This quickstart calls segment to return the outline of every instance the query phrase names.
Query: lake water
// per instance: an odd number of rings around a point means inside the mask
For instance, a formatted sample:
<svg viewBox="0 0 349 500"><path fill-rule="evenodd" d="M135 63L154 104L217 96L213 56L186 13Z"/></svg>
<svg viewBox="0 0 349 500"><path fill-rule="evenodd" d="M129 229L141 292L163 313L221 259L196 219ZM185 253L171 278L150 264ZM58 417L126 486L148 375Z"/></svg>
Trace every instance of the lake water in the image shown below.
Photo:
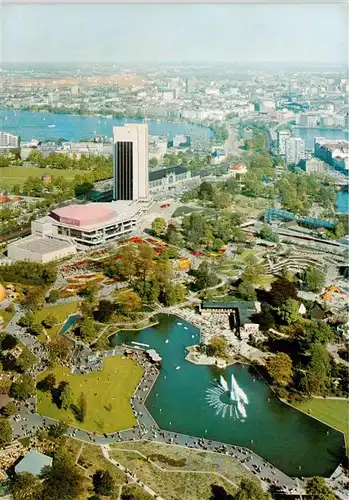
<svg viewBox="0 0 349 500"><path fill-rule="evenodd" d="M94 135L112 137L112 127L124 124L126 119L107 119L102 117L61 114L3 109L0 109L0 130L18 135L20 135L22 140L29 141L32 139L45 140L54 140L62 137L68 140L78 141L84 139L93 139ZM208 139L212 136L212 131L208 128L181 122L174 123L163 121L148 121L149 133L152 135L168 135L170 139L176 134L193 135ZM128 119L127 123L142 123L142 120L134 120ZM49 125L55 125L55 127L49 127Z"/></svg>
<svg viewBox="0 0 349 500"><path fill-rule="evenodd" d="M310 151L314 151L314 137L323 137L327 139L332 139L336 140L340 139L349 140L349 132L343 129L323 128L316 127L312 128L292 127L292 136L302 137L305 141L306 150Z"/></svg>
<svg viewBox="0 0 349 500"><path fill-rule="evenodd" d="M349 192L347 191L340 191L338 192L337 193L337 208L338 212L349 214Z"/></svg>
<svg viewBox="0 0 349 500"><path fill-rule="evenodd" d="M320 475L329 476L336 468L344 456L344 439L342 434L281 402L272 392L268 386L253 368L238 364L231 366L224 370L220 370L215 367L196 365L185 360L187 346L198 343L200 338L199 330L192 325L174 316L159 315L159 323L156 327L147 328L138 332L121 332L110 338L112 346L133 341L147 344L156 349L163 359L163 365L159 376L147 399L147 407L161 428L186 434L244 446L252 450L291 476L307 476ZM227 407L225 417L207 402L207 395L217 392L215 381L222 375L229 384L232 373L240 390L246 395L249 404L244 404L247 417L236 416L233 409L233 417L230 416L230 401L225 394L219 396L220 401Z"/></svg>
<svg viewBox="0 0 349 500"><path fill-rule="evenodd" d="M60 331L61 334L67 332L81 317L81 315L80 314L76 314L68 317L68 318L62 327Z"/></svg>

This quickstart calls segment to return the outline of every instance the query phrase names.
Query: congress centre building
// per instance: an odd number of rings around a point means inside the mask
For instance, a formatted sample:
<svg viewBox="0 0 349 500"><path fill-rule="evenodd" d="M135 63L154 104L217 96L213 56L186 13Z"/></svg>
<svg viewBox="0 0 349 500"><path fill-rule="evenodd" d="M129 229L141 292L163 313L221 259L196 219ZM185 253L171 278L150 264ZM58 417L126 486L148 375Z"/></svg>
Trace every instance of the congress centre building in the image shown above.
<svg viewBox="0 0 349 500"><path fill-rule="evenodd" d="M29 260L39 262L47 262L64 258L78 250L86 250L102 247L115 240L128 238L137 228L137 223L141 215L151 207L153 201L149 194L148 153L148 129L146 124L131 124L113 128L114 143L113 160L113 201L106 203L101 202L74 204L53 209L50 214L31 223L31 236L8 244L8 258L14 260Z"/></svg>

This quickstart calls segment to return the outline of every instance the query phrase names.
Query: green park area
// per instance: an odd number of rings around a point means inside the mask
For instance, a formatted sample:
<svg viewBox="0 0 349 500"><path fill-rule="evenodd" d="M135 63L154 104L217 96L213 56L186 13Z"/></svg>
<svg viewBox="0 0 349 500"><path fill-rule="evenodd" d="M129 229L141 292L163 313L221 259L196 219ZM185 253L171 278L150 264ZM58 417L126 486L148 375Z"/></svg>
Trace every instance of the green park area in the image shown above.
<svg viewBox="0 0 349 500"><path fill-rule="evenodd" d="M67 318L71 315L76 313L78 309L79 303L77 302L68 302L59 304L45 307L39 310L35 314L34 319L36 323L41 323L50 315L54 316L57 322L52 328L46 328L45 330L48 335L51 336L58 334ZM44 341L45 335L41 335L39 339Z"/></svg>
<svg viewBox="0 0 349 500"><path fill-rule="evenodd" d="M110 455L135 473L137 477L159 493L163 498L170 499L202 500L212 498L211 484L222 486L230 494L235 493L236 489L242 478L251 478L252 474L234 458L207 452L191 450L184 447L142 441L132 442L112 445Z"/></svg>
<svg viewBox="0 0 349 500"><path fill-rule="evenodd" d="M53 177L63 177L66 179L73 179L75 176L85 173L81 170L74 170L54 169L50 168L28 167L24 167L15 166L11 167L5 167L1 168L1 183L3 187L9 187L18 184L22 186L29 177L41 178L44 174L48 174Z"/></svg>
<svg viewBox="0 0 349 500"><path fill-rule="evenodd" d="M78 422L70 408L62 410L54 401L51 391L45 392L38 390L37 395L37 410L39 414L59 420L63 420L70 424L74 424L78 427L92 432L107 433L133 427L136 423L130 404L130 399L143 374L143 370L139 364L132 360L118 356L104 358L103 370L81 375L73 375L69 368L57 367L50 372L46 371L38 376L38 381L42 380L51 372L56 378L56 387L63 381L68 382L71 389L73 403L77 404L83 392L86 402L86 416L83 422Z"/></svg>
<svg viewBox="0 0 349 500"><path fill-rule="evenodd" d="M319 399L315 398L307 401L294 403L295 407L331 426L338 430L342 431L345 435L347 449L349 446L349 400L345 399Z"/></svg>

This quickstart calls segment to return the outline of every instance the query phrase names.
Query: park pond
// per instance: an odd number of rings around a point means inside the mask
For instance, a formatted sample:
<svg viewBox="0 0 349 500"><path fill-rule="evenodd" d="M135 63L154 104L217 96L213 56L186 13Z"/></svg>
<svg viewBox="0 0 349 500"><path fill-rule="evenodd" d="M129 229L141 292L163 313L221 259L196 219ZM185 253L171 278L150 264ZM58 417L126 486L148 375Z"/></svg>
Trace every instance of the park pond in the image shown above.
<svg viewBox="0 0 349 500"><path fill-rule="evenodd" d="M199 343L199 330L189 323L175 316L162 314L158 316L159 323L155 326L138 331L121 331L109 338L112 345L135 342L146 344L157 350L163 360L160 374L146 401L147 408L160 427L167 430L247 447L276 466L290 476L312 476L317 475L330 476L345 455L345 447L343 434L314 419L282 402L277 398L254 368L238 364L232 365L223 370L213 366L196 365L186 360L187 346Z"/></svg>

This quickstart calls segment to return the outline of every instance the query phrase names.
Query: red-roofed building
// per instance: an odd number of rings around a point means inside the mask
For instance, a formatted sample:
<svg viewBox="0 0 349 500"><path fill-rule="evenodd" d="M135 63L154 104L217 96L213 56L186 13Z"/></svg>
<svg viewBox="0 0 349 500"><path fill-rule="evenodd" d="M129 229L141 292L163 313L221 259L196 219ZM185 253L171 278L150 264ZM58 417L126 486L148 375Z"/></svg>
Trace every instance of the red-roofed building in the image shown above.
<svg viewBox="0 0 349 500"><path fill-rule="evenodd" d="M247 172L247 167L244 163L240 162L230 166L229 174L234 177L237 175L245 175Z"/></svg>

